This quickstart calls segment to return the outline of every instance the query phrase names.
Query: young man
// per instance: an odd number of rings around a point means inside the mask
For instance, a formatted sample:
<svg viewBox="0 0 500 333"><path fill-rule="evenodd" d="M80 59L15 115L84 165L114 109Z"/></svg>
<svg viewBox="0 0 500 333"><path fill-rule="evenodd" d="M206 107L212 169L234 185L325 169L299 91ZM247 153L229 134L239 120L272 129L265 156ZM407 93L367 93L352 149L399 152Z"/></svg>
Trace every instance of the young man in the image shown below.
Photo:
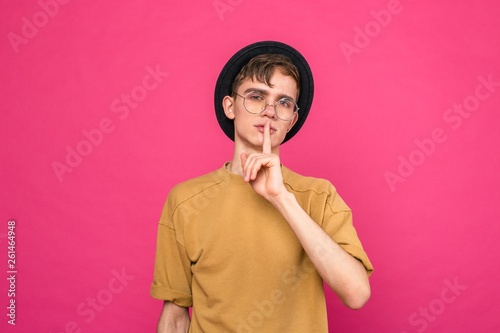
<svg viewBox="0 0 500 333"><path fill-rule="evenodd" d="M155 272L150 295L165 301L158 325L158 332L204 332L208 333L235 332L239 333L260 332L328 332L323 282L329 286L347 307L360 309L370 297L369 274L374 270L352 226L351 211L328 181L296 174L280 164L280 145L295 135L306 119L313 98L313 80L309 66L300 53L288 45L276 42L259 42L243 48L230 59L220 74L215 90L215 107L218 121L224 131L234 142L234 153L231 161L218 170L178 185L170 192L159 225ZM187 310L192 306L192 319Z"/></svg>

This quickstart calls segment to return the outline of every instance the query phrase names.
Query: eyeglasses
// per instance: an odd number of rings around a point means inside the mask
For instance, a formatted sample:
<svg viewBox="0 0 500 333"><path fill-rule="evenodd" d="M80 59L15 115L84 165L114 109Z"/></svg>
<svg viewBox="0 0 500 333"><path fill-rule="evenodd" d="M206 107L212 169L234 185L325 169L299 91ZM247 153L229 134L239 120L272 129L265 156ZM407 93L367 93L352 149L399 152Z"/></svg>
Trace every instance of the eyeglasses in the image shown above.
<svg viewBox="0 0 500 333"><path fill-rule="evenodd" d="M243 98L243 104L247 112L254 114L259 114L263 112L266 108L269 105L273 106L275 111L276 116L281 120L286 121L292 120L296 115L299 109L299 108L293 99L285 97L280 99L274 105L268 104L263 94L257 91L250 91L244 96L234 92L237 96Z"/></svg>

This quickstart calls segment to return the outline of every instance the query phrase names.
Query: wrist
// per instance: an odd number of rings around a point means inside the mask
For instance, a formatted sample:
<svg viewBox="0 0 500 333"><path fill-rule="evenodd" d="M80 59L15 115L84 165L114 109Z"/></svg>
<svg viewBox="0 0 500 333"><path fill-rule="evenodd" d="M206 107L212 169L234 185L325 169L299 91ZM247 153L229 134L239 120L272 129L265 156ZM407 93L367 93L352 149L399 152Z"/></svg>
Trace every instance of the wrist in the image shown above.
<svg viewBox="0 0 500 333"><path fill-rule="evenodd" d="M296 203L297 203L295 196L290 192L286 190L280 194L279 194L268 199L273 205L276 208L281 212L282 212L292 205Z"/></svg>

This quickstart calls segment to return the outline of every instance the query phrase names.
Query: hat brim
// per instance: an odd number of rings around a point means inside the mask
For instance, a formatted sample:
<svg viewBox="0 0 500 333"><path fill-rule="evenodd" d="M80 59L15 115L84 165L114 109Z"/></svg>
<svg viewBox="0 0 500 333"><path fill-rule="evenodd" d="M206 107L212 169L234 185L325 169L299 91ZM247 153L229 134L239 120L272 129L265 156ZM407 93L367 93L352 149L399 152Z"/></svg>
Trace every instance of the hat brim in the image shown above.
<svg viewBox="0 0 500 333"><path fill-rule="evenodd" d="M234 122L225 115L222 102L225 96L232 96L232 85L237 75L243 66L247 64L253 57L263 54L281 54L287 56L292 61L299 71L300 77L300 94L297 102L299 109L297 122L287 134L283 143L292 138L300 129L304 123L310 110L312 103L314 91L314 84L311 70L306 60L297 50L286 44L274 41L263 41L248 45L233 55L223 68L216 83L214 100L216 116L220 126L224 132L230 139L234 141Z"/></svg>

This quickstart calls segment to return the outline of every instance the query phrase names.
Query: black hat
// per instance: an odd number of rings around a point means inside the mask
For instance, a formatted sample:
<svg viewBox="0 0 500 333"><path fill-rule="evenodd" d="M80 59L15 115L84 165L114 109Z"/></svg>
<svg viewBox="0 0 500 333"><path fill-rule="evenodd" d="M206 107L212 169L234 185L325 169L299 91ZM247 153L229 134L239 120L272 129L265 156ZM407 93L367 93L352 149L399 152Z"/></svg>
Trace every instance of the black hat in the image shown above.
<svg viewBox="0 0 500 333"><path fill-rule="evenodd" d="M287 56L297 68L300 75L300 94L297 103L299 108L298 115L298 119L296 123L287 134L283 142L287 141L297 133L304 123L306 119L312 104L314 89L314 84L311 70L305 58L296 50L290 46L280 42L272 41L263 41L248 45L233 55L223 68L216 83L214 100L217 119L222 129L229 138L234 141L234 124L233 120L226 117L222 103L224 96L232 96L232 85L237 75L243 67L254 57L263 54L279 54Z"/></svg>

